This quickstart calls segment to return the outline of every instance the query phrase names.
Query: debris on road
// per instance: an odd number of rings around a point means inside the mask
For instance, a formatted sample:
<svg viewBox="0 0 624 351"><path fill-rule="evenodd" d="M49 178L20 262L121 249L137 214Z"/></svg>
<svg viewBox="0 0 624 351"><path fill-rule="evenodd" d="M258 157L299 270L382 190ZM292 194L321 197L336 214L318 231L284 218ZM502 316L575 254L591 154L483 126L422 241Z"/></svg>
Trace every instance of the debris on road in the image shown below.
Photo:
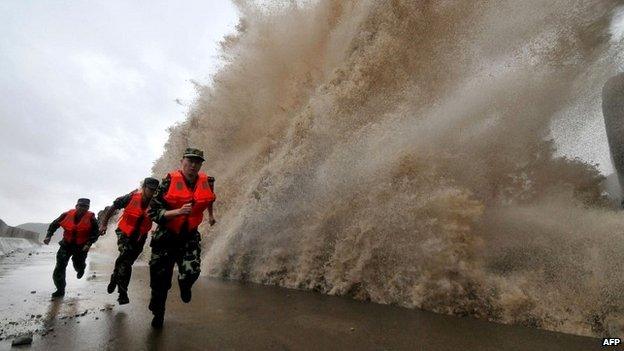
<svg viewBox="0 0 624 351"><path fill-rule="evenodd" d="M32 334L28 334L26 335L20 336L13 340L12 345L13 346L28 345L32 344L33 338L32 339Z"/></svg>

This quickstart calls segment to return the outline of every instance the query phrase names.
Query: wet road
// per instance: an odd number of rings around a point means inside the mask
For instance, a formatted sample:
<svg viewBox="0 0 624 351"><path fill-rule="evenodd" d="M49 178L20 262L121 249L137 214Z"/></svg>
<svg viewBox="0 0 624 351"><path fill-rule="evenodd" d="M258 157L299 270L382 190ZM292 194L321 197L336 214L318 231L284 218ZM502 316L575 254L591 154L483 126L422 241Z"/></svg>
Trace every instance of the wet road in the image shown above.
<svg viewBox="0 0 624 351"><path fill-rule="evenodd" d="M54 289L51 278L54 262L55 247L49 246L31 254L19 253L0 260L0 350L9 350L16 335L34 332L32 345L12 349L58 350L348 350L601 350L601 340L434 314L421 311L361 302L308 292L201 278L193 289L193 301L189 304L181 303L177 286L171 290L163 330L155 331L150 327L151 315L147 308L149 296L147 266L136 265L130 288L131 304L120 306L116 305L116 294L108 295L105 291L114 258L91 252L85 277L77 281L71 263L67 270L68 282L66 295L63 300L50 301L49 296Z"/></svg>

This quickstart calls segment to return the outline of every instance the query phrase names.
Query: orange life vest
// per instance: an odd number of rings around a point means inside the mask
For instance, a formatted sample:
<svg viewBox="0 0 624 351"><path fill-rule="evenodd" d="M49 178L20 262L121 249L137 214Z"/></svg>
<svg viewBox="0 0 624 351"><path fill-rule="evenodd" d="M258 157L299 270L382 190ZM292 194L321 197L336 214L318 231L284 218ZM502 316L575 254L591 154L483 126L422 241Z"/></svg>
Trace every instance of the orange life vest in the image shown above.
<svg viewBox="0 0 624 351"><path fill-rule="evenodd" d="M168 190L164 197L167 209L169 210L181 208L185 204L192 203L192 212L188 215L181 215L167 219L166 228L178 234L186 222L188 231L196 229L201 223L203 219L203 212L207 209L208 205L216 199L216 197L212 190L208 181L208 176L204 173L200 172L193 191L187 187L182 171L178 170L169 174L171 182Z"/></svg>
<svg viewBox="0 0 624 351"><path fill-rule="evenodd" d="M139 235L142 236L146 235L152 227L152 222L147 213L147 205L144 209L142 206L142 192L137 191L132 194L130 201L124 210L119 222L118 227L126 236L130 236L134 233L138 226Z"/></svg>
<svg viewBox="0 0 624 351"><path fill-rule="evenodd" d="M63 238L67 243L73 243L79 245L83 245L88 242L89 236L92 229L91 219L94 218L94 213L89 211L84 214L79 222L75 223L74 218L75 220L76 209L73 209L67 212L63 220L61 221L60 226L64 229Z"/></svg>

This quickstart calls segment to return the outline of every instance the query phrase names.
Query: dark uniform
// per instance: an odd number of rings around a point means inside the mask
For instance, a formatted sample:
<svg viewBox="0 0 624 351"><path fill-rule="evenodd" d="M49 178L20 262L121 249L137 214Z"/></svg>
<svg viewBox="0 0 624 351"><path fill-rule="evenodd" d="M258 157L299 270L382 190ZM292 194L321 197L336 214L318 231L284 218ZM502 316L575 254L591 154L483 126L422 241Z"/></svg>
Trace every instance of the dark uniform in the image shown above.
<svg viewBox="0 0 624 351"><path fill-rule="evenodd" d="M126 236L119 228L115 230L118 239L117 243L119 255L115 262L115 266L112 279L116 282L119 294L127 294L128 286L130 281L132 270L132 266L143 250L147 236L141 236L134 234L130 237Z"/></svg>
<svg viewBox="0 0 624 351"><path fill-rule="evenodd" d="M115 266L107 292L112 293L117 286L120 304L130 302L127 296L128 286L131 278L132 266L143 250L147 236L147 232L151 226L150 218L140 217L132 230L126 233L119 227L116 228L117 242L119 254L115 262ZM110 216L115 210L124 209L130 204L133 197L137 192L136 190L128 194L117 198L111 207L105 215L103 221L103 226L107 223ZM143 186L152 189L156 189L158 185L158 180L153 178L146 178ZM149 204L150 199L142 197L141 203L141 207L146 209ZM150 221L149 227L145 227L143 221ZM142 228L145 228L145 232L141 232Z"/></svg>
<svg viewBox="0 0 624 351"><path fill-rule="evenodd" d="M152 233L151 246L152 252L149 264L150 270L150 284L152 292L149 308L155 315L163 318L168 291L171 287L171 281L173 273L174 265L178 265L178 281L184 302L190 301L190 288L199 277L201 260L201 250L200 246L201 236L196 227L189 230L186 223L178 233L174 233L166 227L168 220L165 216L165 212L173 209L168 206L165 196L168 192L171 184L171 178L169 174L162 181L152 198L148 212L149 217L158 224L158 228ZM190 152L194 152L203 157L203 152L196 149L187 149L185 156ZM196 184L185 179L186 186L190 189L194 189ZM208 177L211 187L214 181L213 177ZM189 294L187 298L183 297L186 290Z"/></svg>
<svg viewBox="0 0 624 351"><path fill-rule="evenodd" d="M88 251L85 251L85 246L90 246L98 240L98 223L94 215L91 219L91 227L87 242L80 244L76 242L75 238L69 238L64 237L59 243L59 248L56 257L56 265L53 274L53 280L57 290L56 296L61 296L64 292L66 284L66 268L71 257L73 266L77 273L77 277L81 278L84 273ZM46 239L48 242L55 232L61 225L61 223L69 213L69 211L62 214L50 224L47 232ZM89 202L84 199L79 199L78 204L85 203L88 207ZM83 217L76 217L73 221L77 224ZM84 215L88 215L86 212Z"/></svg>
<svg viewBox="0 0 624 351"><path fill-rule="evenodd" d="M180 286L190 286L196 281L200 273L200 256L201 252L200 243L201 237L197 230L189 231L185 230L179 235L169 232L165 226L166 220L163 213L168 209L163 198L169 189L170 183L170 177L163 179L150 204L148 214L159 226L152 234L151 244L152 252L149 264L150 268L150 285L152 289L152 301L149 306L151 311L160 311L164 313L167 293L171 286L174 265L178 264L178 281ZM192 188L194 184L186 184Z"/></svg>
<svg viewBox="0 0 624 351"><path fill-rule="evenodd" d="M115 232L117 236L117 243L119 254L115 262L114 270L111 279L117 284L118 292L121 294L127 293L127 290L131 276L132 270L132 266L142 251L144 247L147 236L139 233L139 226L137 226L134 232L129 236L122 232L120 228L116 228ZM115 200L110 211L124 209L130 202L132 195L137 191L134 191L126 195L120 197Z"/></svg>

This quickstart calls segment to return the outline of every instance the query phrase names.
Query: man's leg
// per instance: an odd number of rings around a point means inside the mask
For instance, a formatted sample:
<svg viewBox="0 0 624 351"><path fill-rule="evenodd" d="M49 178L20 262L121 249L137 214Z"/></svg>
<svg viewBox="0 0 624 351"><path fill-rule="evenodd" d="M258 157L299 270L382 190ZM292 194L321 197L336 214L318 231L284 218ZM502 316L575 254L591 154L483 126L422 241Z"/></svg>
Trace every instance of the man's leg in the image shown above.
<svg viewBox="0 0 624 351"><path fill-rule="evenodd" d="M119 266L116 272L116 279L118 288L119 296L118 300L120 304L124 304L130 302L127 293L132 271L132 266L143 249L136 241L128 240L125 245L118 259L119 263Z"/></svg>
<svg viewBox="0 0 624 351"><path fill-rule="evenodd" d="M158 328L162 326L164 315L167 296L168 291L171 287L171 281L173 273L173 267L175 263L173 249L152 247L152 252L149 264L150 268L150 276L151 298L149 308L154 315L154 319L152 322L152 326Z"/></svg>
<svg viewBox="0 0 624 351"><path fill-rule="evenodd" d="M201 263L201 250L199 241L188 241L183 247L181 253L177 259L178 271L179 271L178 280L182 301L186 303L190 302L192 296L191 291L192 286L199 276Z"/></svg>
<svg viewBox="0 0 624 351"><path fill-rule="evenodd" d="M53 297L59 297L64 295L65 285L66 287L65 272L71 255L65 247L62 244L57 251L56 260L56 264L55 268L53 272L53 280L57 290L53 295Z"/></svg>
<svg viewBox="0 0 624 351"><path fill-rule="evenodd" d="M82 247L77 247L71 258L73 266L77 273L77 278L79 279L83 276L86 266L86 260L88 252L82 250Z"/></svg>
<svg viewBox="0 0 624 351"><path fill-rule="evenodd" d="M117 280L119 268L121 264L121 260L124 249L125 236L116 231L117 239L118 237L117 244L119 253L114 266L113 273L111 274L110 281L107 287L107 293L112 294L117 286Z"/></svg>
<svg viewBox="0 0 624 351"><path fill-rule="evenodd" d="M127 236L122 232L116 229L116 234L118 239L117 244L119 253L117 258L115 262L113 273L111 275L110 281L106 291L111 294L119 284L119 279L121 273L122 275L125 268L123 263L127 260L129 247L129 241ZM119 292L121 293L121 289Z"/></svg>

